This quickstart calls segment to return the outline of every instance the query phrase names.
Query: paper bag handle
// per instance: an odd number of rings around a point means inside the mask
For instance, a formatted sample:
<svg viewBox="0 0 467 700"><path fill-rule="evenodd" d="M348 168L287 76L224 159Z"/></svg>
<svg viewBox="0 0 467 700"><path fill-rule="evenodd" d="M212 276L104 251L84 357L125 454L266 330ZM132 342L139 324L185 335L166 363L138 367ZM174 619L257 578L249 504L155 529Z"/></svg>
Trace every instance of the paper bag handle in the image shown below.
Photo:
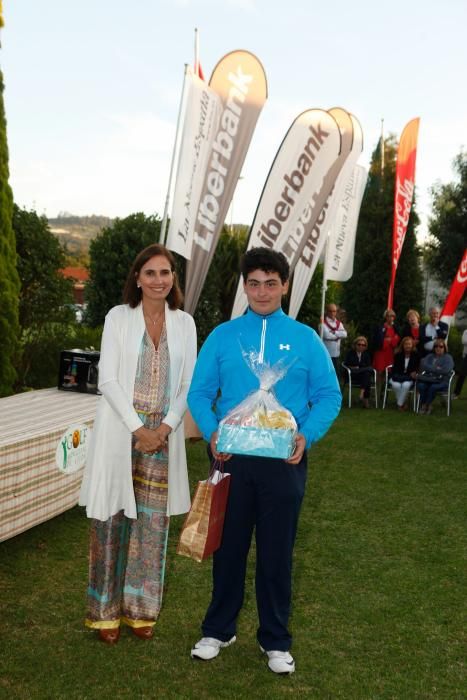
<svg viewBox="0 0 467 700"><path fill-rule="evenodd" d="M212 480L211 479L213 475L216 470L224 474L224 462L223 460L213 459L211 463L208 476L208 480Z"/></svg>

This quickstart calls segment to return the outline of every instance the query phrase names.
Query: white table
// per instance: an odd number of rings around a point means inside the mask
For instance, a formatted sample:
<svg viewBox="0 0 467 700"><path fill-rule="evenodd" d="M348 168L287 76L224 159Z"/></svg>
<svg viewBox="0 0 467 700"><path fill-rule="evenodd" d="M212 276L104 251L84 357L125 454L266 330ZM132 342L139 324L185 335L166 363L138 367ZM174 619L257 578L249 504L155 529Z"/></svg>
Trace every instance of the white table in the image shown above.
<svg viewBox="0 0 467 700"><path fill-rule="evenodd" d="M73 507L77 503L83 469L69 474L62 473L55 464L56 449L60 438L70 425L83 423L92 428L98 399L98 395L67 392L52 388L23 393L0 399L0 541L10 538Z"/></svg>

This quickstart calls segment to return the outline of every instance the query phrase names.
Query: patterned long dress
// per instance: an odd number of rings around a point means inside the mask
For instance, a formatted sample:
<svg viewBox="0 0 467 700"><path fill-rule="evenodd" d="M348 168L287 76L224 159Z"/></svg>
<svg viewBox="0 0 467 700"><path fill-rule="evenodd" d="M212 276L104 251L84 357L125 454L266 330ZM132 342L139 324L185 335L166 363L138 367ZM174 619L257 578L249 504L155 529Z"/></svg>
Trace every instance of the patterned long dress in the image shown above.
<svg viewBox="0 0 467 700"><path fill-rule="evenodd" d="M168 474L168 453L164 451L154 454L145 454L132 447L133 484L137 509L137 519L128 519L121 511L106 521L91 520L89 583L87 591L87 611L86 626L96 629L103 628L115 628L124 623L132 627L153 626L158 617L162 601L169 520L167 516ZM143 337L140 348L134 391L134 407L146 427L151 428L157 427L168 410L169 400L169 357L165 324L164 325L157 350L146 331Z"/></svg>

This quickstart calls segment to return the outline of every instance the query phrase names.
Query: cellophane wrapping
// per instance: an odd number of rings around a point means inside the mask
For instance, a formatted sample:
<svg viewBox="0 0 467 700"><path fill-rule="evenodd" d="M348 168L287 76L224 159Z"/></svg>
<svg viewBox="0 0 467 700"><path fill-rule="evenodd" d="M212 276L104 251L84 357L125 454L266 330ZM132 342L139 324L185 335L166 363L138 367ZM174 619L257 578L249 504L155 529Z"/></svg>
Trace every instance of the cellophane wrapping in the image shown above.
<svg viewBox="0 0 467 700"><path fill-rule="evenodd" d="M273 392L274 385L285 376L290 366L281 361L271 365L262 361L254 350L248 353L242 351L244 358L252 372L259 378L260 388L251 393L221 420L218 433L217 450L222 453L239 454L287 459L293 453L297 428L296 420L291 413L279 403Z"/></svg>

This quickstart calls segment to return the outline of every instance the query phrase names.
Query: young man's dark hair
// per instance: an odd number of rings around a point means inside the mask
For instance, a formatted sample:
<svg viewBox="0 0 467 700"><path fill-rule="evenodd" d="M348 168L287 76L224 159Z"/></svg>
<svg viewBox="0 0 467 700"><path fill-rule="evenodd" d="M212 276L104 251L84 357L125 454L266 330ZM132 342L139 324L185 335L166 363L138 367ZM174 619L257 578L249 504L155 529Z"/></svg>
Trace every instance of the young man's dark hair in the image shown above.
<svg viewBox="0 0 467 700"><path fill-rule="evenodd" d="M244 281L246 282L249 273L259 269L265 272L277 272L279 275L283 284L289 279L290 268L287 260L282 253L266 247L257 247L249 250L243 255L240 265L240 270Z"/></svg>

